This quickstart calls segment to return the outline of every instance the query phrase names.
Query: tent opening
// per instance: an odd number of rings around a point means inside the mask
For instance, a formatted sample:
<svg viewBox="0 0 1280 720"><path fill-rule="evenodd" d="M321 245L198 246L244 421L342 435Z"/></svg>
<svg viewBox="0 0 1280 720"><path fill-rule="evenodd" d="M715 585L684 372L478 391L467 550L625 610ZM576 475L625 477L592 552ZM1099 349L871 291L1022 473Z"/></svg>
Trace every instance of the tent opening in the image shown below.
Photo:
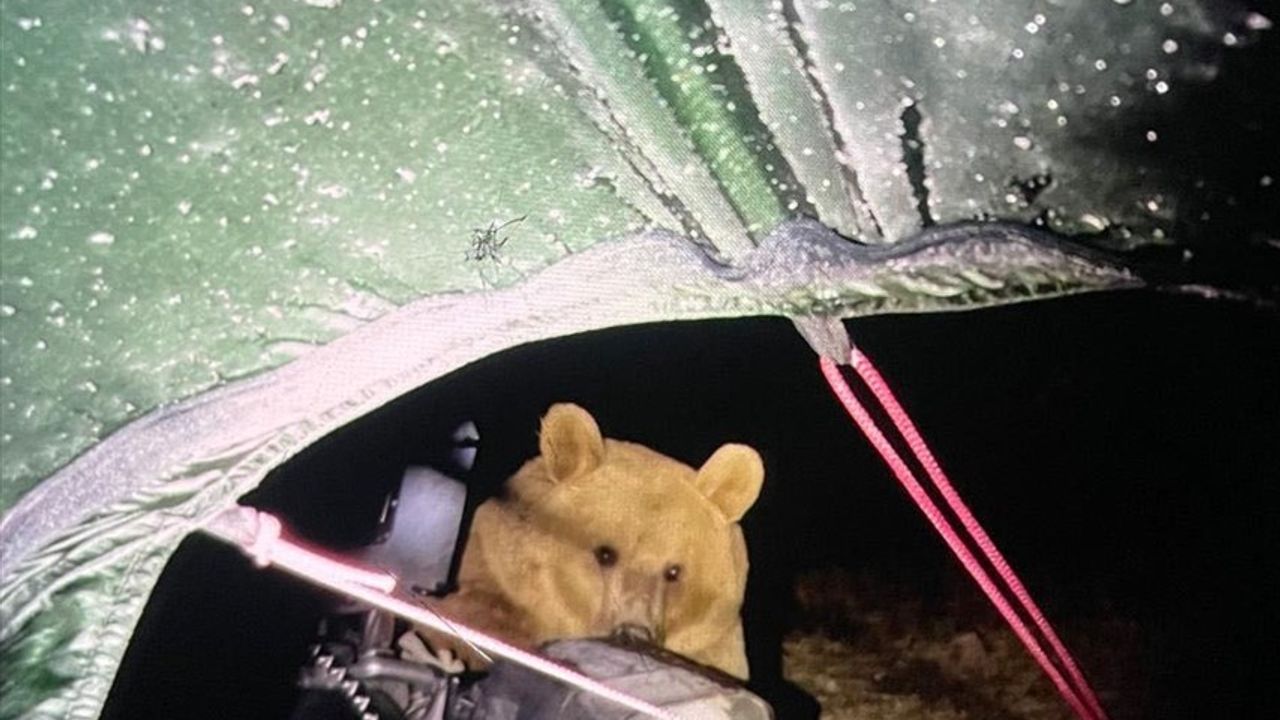
<svg viewBox="0 0 1280 720"><path fill-rule="evenodd" d="M1128 292L1077 298L970 313L875 318L849 323L855 341L874 355L968 502L1040 601L1089 676L1112 718L1253 715L1266 701L1264 675L1277 653L1253 631L1266 611L1259 599L1277 504L1264 487L1280 470L1274 439L1280 429L1280 337L1273 318L1250 308ZM767 470L762 498L743 520L752 566L744 615L753 690L770 702L779 718L931 717L1067 718L1067 709L829 395L812 352L785 319L667 324L617 329L519 347L455 372L331 434L275 470L241 502L275 513L305 539L340 552L369 543L385 500L409 466L451 464L456 427L473 422L480 437L474 467L466 474L468 514L537 450L537 421L552 402L574 401L592 412L606 436L639 442L696 466L723 442L744 442L761 451ZM331 597L272 570L258 571L236 550L194 535L176 551L149 603L109 698L104 717L288 717L298 702L297 678Z"/></svg>

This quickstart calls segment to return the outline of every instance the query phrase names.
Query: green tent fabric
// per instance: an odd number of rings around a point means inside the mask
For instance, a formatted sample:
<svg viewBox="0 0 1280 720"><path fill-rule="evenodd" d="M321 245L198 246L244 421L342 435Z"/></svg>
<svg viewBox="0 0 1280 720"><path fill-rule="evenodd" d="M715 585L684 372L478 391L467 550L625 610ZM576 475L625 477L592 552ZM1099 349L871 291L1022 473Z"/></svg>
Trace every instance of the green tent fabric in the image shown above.
<svg viewBox="0 0 1280 720"><path fill-rule="evenodd" d="M1142 284L1131 271L1060 236L1114 248L1178 242L1173 215L1185 177L1126 159L1074 129L1122 128L1126 109L1165 94L1185 68L1214 66L1224 26L1241 42L1266 28L1260 15L1218 18L1197 4L963 2L927 3L549 1L505 5L314 0L219 4L12 2L3 4L0 112L0 348L3 352L0 520L0 717L96 718L149 592L175 545L310 442L442 374L521 343L632 323L759 315L790 316L810 331L832 320L876 313L945 311ZM1195 42L1217 50L1193 58L1177 49Z"/></svg>

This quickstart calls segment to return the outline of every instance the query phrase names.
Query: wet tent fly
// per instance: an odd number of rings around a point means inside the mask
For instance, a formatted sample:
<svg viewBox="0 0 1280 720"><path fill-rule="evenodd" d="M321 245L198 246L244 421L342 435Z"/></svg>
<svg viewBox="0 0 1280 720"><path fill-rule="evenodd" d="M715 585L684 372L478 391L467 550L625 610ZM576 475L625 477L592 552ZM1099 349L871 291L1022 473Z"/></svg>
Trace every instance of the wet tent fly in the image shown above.
<svg viewBox="0 0 1280 720"><path fill-rule="evenodd" d="M0 411L0 597L4 718L195 715L155 684L159 662L201 706L268 718L288 711L294 673L323 602L305 587L258 572L196 532L239 501L277 510L304 533L337 546L354 542L394 466L446 451L455 422L474 420L481 436L473 491L481 497L528 455L538 414L558 399L588 404L610 431L691 461L730 436L753 441L769 460L768 496L746 528L755 566L746 617L759 690L780 711L818 701L834 718L851 693L988 716L1059 717L1051 689L1022 658L867 450L820 384L814 353L789 322L848 320L855 341L877 357L1010 557L1064 620L1064 630L1117 717L1257 713L1265 655L1249 631L1264 606L1250 588L1272 542L1260 480L1275 474L1275 336L1276 256L1274 42L1268 8L1233 3L1045 2L525 2L502 5L288 1L219 5L11 3L0 10ZM237 706L220 678L262 691L262 707Z"/></svg>

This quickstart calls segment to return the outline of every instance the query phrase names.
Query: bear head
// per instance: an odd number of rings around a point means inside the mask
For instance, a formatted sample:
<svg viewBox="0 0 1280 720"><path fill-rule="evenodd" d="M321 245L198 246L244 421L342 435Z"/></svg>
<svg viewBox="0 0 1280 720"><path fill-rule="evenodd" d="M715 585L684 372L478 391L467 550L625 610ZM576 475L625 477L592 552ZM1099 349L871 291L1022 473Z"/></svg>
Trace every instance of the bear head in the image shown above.
<svg viewBox="0 0 1280 720"><path fill-rule="evenodd" d="M697 470L638 444L603 438L593 416L574 404L552 405L542 422L539 456L529 462L509 481L505 495L485 503L477 512L459 576L460 598L489 604L489 611L462 613L472 623L491 626L532 644L563 638L617 636L647 640L741 678L748 676L740 614L748 571L746 547L738 521L757 499L763 480L763 464L756 451L744 445L724 444Z"/></svg>

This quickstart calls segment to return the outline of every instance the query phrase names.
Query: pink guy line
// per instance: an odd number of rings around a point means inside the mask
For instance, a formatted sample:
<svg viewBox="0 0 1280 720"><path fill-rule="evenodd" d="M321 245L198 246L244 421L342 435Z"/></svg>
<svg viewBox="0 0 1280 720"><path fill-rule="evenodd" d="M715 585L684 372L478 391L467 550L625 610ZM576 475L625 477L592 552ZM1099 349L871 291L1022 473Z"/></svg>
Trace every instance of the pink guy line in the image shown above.
<svg viewBox="0 0 1280 720"><path fill-rule="evenodd" d="M822 373L841 403L945 542L1006 621L1027 650L1054 684L1064 699L1081 720L1106 720L1106 716L1094 713L1053 663L1029 629L935 503L850 389L835 362L823 356L820 360Z"/></svg>

